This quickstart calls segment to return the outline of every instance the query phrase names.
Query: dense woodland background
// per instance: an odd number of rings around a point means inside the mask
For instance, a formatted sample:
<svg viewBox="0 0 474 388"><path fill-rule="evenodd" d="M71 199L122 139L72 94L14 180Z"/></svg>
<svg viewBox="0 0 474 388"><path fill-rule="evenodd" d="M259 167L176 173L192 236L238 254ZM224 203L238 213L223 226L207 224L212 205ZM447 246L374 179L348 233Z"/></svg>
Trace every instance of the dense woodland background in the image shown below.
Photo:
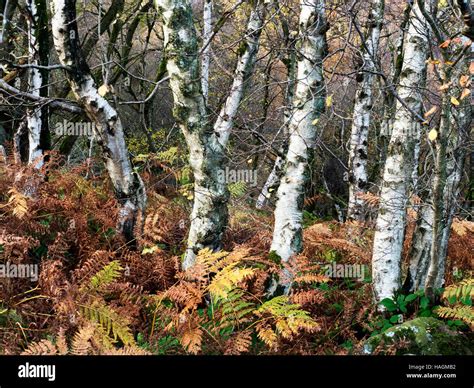
<svg viewBox="0 0 474 388"><path fill-rule="evenodd" d="M472 105L474 14L470 0L283 0L214 1L210 0L0 0L0 354L473 354L474 172ZM38 269L38 279L25 278L7 271L25 265Z"/></svg>

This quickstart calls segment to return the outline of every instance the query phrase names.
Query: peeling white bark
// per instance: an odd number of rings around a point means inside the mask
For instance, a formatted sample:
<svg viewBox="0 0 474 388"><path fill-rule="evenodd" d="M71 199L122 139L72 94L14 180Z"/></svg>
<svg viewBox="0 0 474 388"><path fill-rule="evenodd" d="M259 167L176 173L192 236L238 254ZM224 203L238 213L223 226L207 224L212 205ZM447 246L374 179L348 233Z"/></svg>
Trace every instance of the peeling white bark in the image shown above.
<svg viewBox="0 0 474 388"><path fill-rule="evenodd" d="M206 102L208 102L209 90L210 60L211 56L210 54L211 46L210 40L213 32L213 5L212 0L204 0L203 22L204 26L203 31L203 40L204 44L207 44L202 53L202 89L204 98Z"/></svg>
<svg viewBox="0 0 474 388"><path fill-rule="evenodd" d="M129 157L124 135L123 127L119 115L106 99L99 94L97 87L91 75L90 70L80 50L79 37L76 20L76 0L53 0L51 4L53 41L61 64L68 67L67 76L73 92L91 120L95 123L95 135L102 150L104 162L114 188L116 196L121 206L118 224L118 228L125 236L127 240L132 240L134 228L139 212L144 210L146 203L146 192L142 181L138 174L133 170Z"/></svg>
<svg viewBox="0 0 474 388"><path fill-rule="evenodd" d="M241 103L246 83L255 63L258 50L259 40L264 21L265 7L263 2L258 1L251 12L246 35L236 69L233 85L228 97L213 128L208 122L205 100L200 79L199 59L196 32L194 27L192 11L189 2L185 0L155 0L155 5L162 15L167 59L167 68L174 99L174 113L186 140L190 153L190 163L194 176L194 201L188 238L188 245L183 264L184 269L190 268L195 262L196 255L202 248L220 249L223 235L228 222L228 214L227 205L229 196L226 182L221 181L221 173L225 168L225 150L238 108Z"/></svg>
<svg viewBox="0 0 474 388"><path fill-rule="evenodd" d="M284 176L278 189L273 238L271 249L284 261L288 261L292 256L300 252L302 248L302 213L304 201L305 186L308 180L308 163L311 150L315 146L316 134L315 121L323 111L325 106L325 96L324 77L322 68L326 41L325 35L327 27L325 15L325 2L321 0L301 0L300 33L301 45L299 54L294 108L289 127L290 137Z"/></svg>
<svg viewBox="0 0 474 388"><path fill-rule="evenodd" d="M396 290L400 289L401 265L401 259L405 232L406 212L408 201L409 184L412 176L414 165L414 155L416 144L419 140L418 126L411 113L398 101L393 126L393 132L391 138L385 167L381 193L381 199L375 232L372 262L373 284L376 302L380 302L383 298L392 298ZM405 51L400 82L397 93L413 111L422 113L422 96L419 88L423 81L429 44L427 37L429 29L416 3L411 12L410 23L404 47Z"/></svg>
<svg viewBox="0 0 474 388"><path fill-rule="evenodd" d="M29 148L28 164L33 165L37 169L41 169L44 163L43 156L43 151L40 144L42 125L43 120L41 107L32 107L27 110L27 116L26 120L27 124ZM28 61L29 65L37 66L40 65L39 55L40 47L37 28L39 19L38 11L35 0L27 0L26 4L29 15L28 22ZM39 69L34 67L28 69L29 87L30 93L35 96L40 97L41 89L43 86L43 78Z"/></svg>
<svg viewBox="0 0 474 388"><path fill-rule="evenodd" d="M271 198L273 192L280 182L282 172L285 164L285 160L281 156L277 156L273 168L264 185L260 193L256 203L256 208L260 210L263 209L268 200Z"/></svg>
<svg viewBox="0 0 474 388"><path fill-rule="evenodd" d="M263 28L265 17L265 5L263 0L258 0L251 12L247 26L245 37L239 50L241 53L234 74L234 78L230 93L224 105L221 110L214 126L214 130L218 136L222 146L226 147L233 126L234 120L242 100L246 84L253 70L257 57L259 47L260 37Z"/></svg>
<svg viewBox="0 0 474 388"><path fill-rule="evenodd" d="M368 187L368 174L367 169L368 147L368 137L372 114L374 73L377 67L376 61L383 21L385 0L373 0L372 5L369 23L370 27L368 31L368 36L362 49L364 53L363 58L363 65L360 70L363 74L363 78L356 93L350 144L349 165L349 193L348 214L347 218L350 220L365 221L364 202L360 195L366 192Z"/></svg>
<svg viewBox="0 0 474 388"><path fill-rule="evenodd" d="M296 47L292 36L291 35L286 38L290 41L288 47L288 54L285 61L288 75L285 96L286 104L284 114L284 128L285 144L281 147L280 152L282 154L286 154L287 150L287 140L289 132L288 127L291 121L291 117L293 110L295 88L296 68ZM285 165L285 158L279 155L278 155L274 163L272 170L265 183L260 193L256 203L256 208L260 210L263 209L274 193L278 190Z"/></svg>

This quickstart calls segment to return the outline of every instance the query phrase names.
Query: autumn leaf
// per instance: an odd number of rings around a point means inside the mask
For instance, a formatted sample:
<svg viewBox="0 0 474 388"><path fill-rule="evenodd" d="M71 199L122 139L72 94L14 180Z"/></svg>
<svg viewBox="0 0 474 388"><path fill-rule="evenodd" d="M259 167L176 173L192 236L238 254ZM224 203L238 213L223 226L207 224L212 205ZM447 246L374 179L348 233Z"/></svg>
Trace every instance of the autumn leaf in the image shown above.
<svg viewBox="0 0 474 388"><path fill-rule="evenodd" d="M433 106L430 110L425 113L424 117L427 118L435 113L438 109L438 107L437 106Z"/></svg>
<svg viewBox="0 0 474 388"><path fill-rule="evenodd" d="M470 95L471 92L469 88L468 90L467 87L465 90L464 88L460 98L462 100L466 98L466 97Z"/></svg>
<svg viewBox="0 0 474 388"><path fill-rule="evenodd" d="M462 75L464 76L461 76L459 82L461 87L467 87L470 81L470 77L466 75Z"/></svg>
<svg viewBox="0 0 474 388"><path fill-rule="evenodd" d="M429 132L428 137L430 141L434 141L436 140L438 136L438 132L434 129L433 129Z"/></svg>
<svg viewBox="0 0 474 388"><path fill-rule="evenodd" d="M106 95L109 91L109 86L105 84L103 84L103 85L99 87L98 91L99 95L103 97L106 96Z"/></svg>
<svg viewBox="0 0 474 388"><path fill-rule="evenodd" d="M333 103L333 96L331 95L332 96L328 96L326 99L326 105L327 107L331 107Z"/></svg>
<svg viewBox="0 0 474 388"><path fill-rule="evenodd" d="M440 61L438 60L430 59L426 61L426 63L435 65L439 65L440 63Z"/></svg>
<svg viewBox="0 0 474 388"><path fill-rule="evenodd" d="M452 83L453 82L449 82L449 83L441 85L439 89L439 91L443 91L447 90L451 87Z"/></svg>
<svg viewBox="0 0 474 388"><path fill-rule="evenodd" d="M469 69L470 74L473 74L474 76L474 62L471 62Z"/></svg>
<svg viewBox="0 0 474 388"><path fill-rule="evenodd" d="M460 104L459 100L457 98L453 97L451 97L451 103L456 106L459 106Z"/></svg>
<svg viewBox="0 0 474 388"><path fill-rule="evenodd" d="M447 40L440 45L439 47L444 49L448 48L451 43L451 40L449 39Z"/></svg>

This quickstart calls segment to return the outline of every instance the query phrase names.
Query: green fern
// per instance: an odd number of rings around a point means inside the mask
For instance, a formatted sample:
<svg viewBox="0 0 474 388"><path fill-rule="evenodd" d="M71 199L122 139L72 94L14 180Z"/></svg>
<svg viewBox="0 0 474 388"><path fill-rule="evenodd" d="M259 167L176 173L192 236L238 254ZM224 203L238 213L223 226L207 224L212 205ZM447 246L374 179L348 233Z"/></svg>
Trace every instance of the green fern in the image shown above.
<svg viewBox="0 0 474 388"><path fill-rule="evenodd" d="M94 323L100 324L106 334L110 335L116 342L118 338L124 345L135 345L135 341L132 333L129 327L129 322L114 311L109 307L97 301L90 305L79 305L82 314L86 319Z"/></svg>
<svg viewBox="0 0 474 388"><path fill-rule="evenodd" d="M274 298L262 304L256 311L256 315L263 317L268 314L274 322L276 327L276 331L283 337L288 339L302 331L312 332L318 329L319 325L313 320L307 311L301 309L301 306L296 304L291 304L288 296L283 295Z"/></svg>
<svg viewBox="0 0 474 388"><path fill-rule="evenodd" d="M230 193L233 198L239 198L245 195L248 189L248 184L245 182L241 181L239 182L233 183L228 185L228 188Z"/></svg>
<svg viewBox="0 0 474 388"><path fill-rule="evenodd" d="M446 288L443 294L443 297L452 303L465 300L471 298L469 299L474 299L474 278L469 278L471 279L466 279L454 285L452 285Z"/></svg>
<svg viewBox="0 0 474 388"><path fill-rule="evenodd" d="M94 275L90 280L88 286L88 290L96 290L108 285L112 283L121 277L123 269L118 261L112 261L101 270Z"/></svg>
<svg viewBox="0 0 474 388"><path fill-rule="evenodd" d="M222 300L219 304L219 306L222 316L220 320L220 328L237 327L249 321L252 314L256 308L255 304L245 300L243 291L239 289L236 289L229 292L227 298Z"/></svg>
<svg viewBox="0 0 474 388"><path fill-rule="evenodd" d="M474 309L472 306L464 305L457 305L453 307L438 307L435 311L438 316L442 318L449 319L454 319L461 320L471 327L474 327Z"/></svg>

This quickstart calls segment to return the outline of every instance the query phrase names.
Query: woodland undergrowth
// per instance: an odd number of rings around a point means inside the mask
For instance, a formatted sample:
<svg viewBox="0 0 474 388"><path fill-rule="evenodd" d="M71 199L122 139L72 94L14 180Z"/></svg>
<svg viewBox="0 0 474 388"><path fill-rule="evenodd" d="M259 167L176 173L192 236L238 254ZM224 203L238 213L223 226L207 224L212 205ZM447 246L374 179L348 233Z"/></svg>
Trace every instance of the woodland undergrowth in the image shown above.
<svg viewBox="0 0 474 388"><path fill-rule="evenodd" d="M148 188L149 204L133 243L126 244L115 232L118 209L108 180L88 169L89 164L67 169L56 155L51 154L42 172L8 163L0 166L0 263L38 265L39 280L0 278L0 354L226 354L347 354L372 333L376 319L369 274L364 280L333 279L324 274L325 266L332 263L370 265L373 230L370 226L314 220L304 231L304 252L286 265L268 253L271 241L271 212L254 212L251 201L239 200L245 189L234 187L230 223L222 252L201 251L192 270L181 272L180 263L185 246L192 195L189 184L175 184L187 174L157 160L145 166L143 174ZM468 279L474 258L471 249L474 239L473 223L458 220L454 223L448 262L448 285L460 281L452 276L455 266ZM289 295L267 296L268 285L281 273L282 266L294 275L294 284ZM460 316L445 306L440 315L446 318ZM457 288L451 288L447 297L456 297Z"/></svg>

